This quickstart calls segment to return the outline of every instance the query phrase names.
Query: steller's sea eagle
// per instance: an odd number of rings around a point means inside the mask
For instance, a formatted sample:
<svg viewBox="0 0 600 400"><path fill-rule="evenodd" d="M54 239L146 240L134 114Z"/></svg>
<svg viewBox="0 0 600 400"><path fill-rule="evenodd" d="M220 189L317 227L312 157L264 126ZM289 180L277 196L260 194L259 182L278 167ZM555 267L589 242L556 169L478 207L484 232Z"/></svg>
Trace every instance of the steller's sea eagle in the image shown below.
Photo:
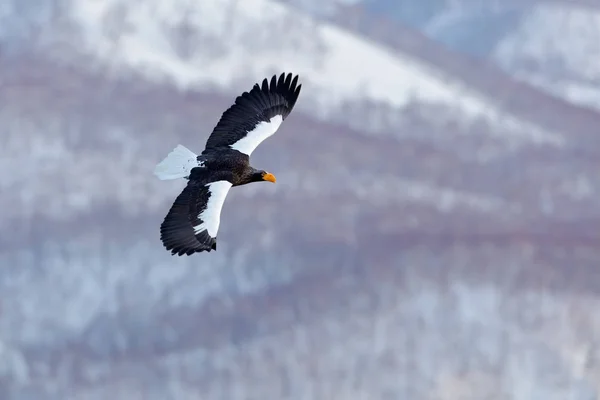
<svg viewBox="0 0 600 400"><path fill-rule="evenodd" d="M249 160L251 154L261 142L275 133L283 121L291 112L298 98L301 88L298 84L298 76L280 74L279 79L274 75L269 82L265 78L260 86L256 83L251 90L237 97L234 104L224 112L207 140L205 148L199 156L180 144L156 166L154 173L161 180L184 178L188 180L187 185L175 200L160 227L160 238L166 249L171 251L171 255L190 255L198 252L216 250L216 241L222 207L230 187L261 181L276 182L274 174L251 167Z"/></svg>

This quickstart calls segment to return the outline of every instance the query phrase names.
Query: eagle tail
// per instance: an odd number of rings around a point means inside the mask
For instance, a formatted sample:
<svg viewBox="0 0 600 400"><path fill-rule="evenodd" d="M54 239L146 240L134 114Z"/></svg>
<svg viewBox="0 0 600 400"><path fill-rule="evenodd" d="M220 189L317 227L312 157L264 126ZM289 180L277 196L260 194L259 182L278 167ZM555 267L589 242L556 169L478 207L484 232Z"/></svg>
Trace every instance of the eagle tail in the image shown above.
<svg viewBox="0 0 600 400"><path fill-rule="evenodd" d="M160 180L169 180L188 177L192 168L199 166L197 159L197 155L182 145L178 145L159 163L155 166L154 173Z"/></svg>

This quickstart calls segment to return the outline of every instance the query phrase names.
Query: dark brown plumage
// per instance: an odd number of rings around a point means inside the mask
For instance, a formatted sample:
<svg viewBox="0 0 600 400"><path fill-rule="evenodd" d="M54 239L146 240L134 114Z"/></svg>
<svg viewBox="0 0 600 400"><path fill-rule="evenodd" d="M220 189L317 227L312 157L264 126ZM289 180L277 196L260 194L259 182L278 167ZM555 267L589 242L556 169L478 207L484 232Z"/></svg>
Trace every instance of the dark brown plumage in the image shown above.
<svg viewBox="0 0 600 400"><path fill-rule="evenodd" d="M267 181L275 183L275 176L263 170L253 168L250 164L250 155L261 142L275 133L283 121L291 112L298 98L301 87L298 83L298 76L281 74L278 79L274 75L269 82L265 78L260 86L256 83L250 92L245 92L236 98L235 104L225 111L208 139L204 151L198 156L180 144L156 167L155 173L161 180L183 178L189 179L187 185L176 199L161 225L161 240L166 249L174 255L190 255L196 252L216 250L216 242L220 221L220 215L223 203L230 188L254 182Z"/></svg>

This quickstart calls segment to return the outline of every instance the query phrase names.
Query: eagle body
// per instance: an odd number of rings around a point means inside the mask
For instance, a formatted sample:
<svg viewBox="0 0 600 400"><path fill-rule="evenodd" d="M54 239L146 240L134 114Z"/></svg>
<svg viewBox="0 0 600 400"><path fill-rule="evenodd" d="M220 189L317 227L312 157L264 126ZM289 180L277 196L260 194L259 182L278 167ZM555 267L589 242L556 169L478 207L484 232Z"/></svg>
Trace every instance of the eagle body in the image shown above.
<svg viewBox="0 0 600 400"><path fill-rule="evenodd" d="M252 90L237 97L234 104L224 112L209 137L201 154L197 155L182 145L178 145L171 153L156 166L154 173L159 179L164 180L183 178L187 180L187 185L175 200L163 221L160 228L160 237L164 247L174 255L190 255L198 252L215 250L222 208L227 194L232 187L261 181L276 182L275 176L267 171L254 168L250 164L250 156L260 143L275 133L292 110L300 93L301 85L297 85L298 75L292 79L292 74L281 74L278 79L274 75L270 81L264 79L261 86L255 84Z"/></svg>
<svg viewBox="0 0 600 400"><path fill-rule="evenodd" d="M208 179L218 176L225 178L234 186L244 185L253 182L265 181L264 176L267 172L253 168L250 164L250 157L246 154L242 153L238 150L226 149L219 149L216 151L212 151L202 154L197 157L198 165L190 171L190 175L187 179L197 180Z"/></svg>

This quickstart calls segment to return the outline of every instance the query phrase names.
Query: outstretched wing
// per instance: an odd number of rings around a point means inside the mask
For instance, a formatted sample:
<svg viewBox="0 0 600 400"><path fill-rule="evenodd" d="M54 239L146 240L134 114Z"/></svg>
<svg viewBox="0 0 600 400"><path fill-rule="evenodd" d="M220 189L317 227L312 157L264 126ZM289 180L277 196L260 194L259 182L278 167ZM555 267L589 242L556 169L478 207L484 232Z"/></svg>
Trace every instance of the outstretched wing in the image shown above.
<svg viewBox="0 0 600 400"><path fill-rule="evenodd" d="M208 139L206 145L205 152L218 148L232 148L250 156L260 143L275 133L283 121L291 112L298 98L302 85L297 85L298 79L297 74L292 80L292 73L286 75L282 73L277 80L276 74L271 78L270 85L265 78L260 86L256 83L250 92L245 92L236 98L235 104L225 111Z"/></svg>
<svg viewBox="0 0 600 400"><path fill-rule="evenodd" d="M221 210L229 190L233 185L225 179L207 183L200 180L190 179L187 185L175 201L161 225L161 240L166 249L171 251L172 255L190 255L197 252L216 250L216 240L219 227Z"/></svg>

